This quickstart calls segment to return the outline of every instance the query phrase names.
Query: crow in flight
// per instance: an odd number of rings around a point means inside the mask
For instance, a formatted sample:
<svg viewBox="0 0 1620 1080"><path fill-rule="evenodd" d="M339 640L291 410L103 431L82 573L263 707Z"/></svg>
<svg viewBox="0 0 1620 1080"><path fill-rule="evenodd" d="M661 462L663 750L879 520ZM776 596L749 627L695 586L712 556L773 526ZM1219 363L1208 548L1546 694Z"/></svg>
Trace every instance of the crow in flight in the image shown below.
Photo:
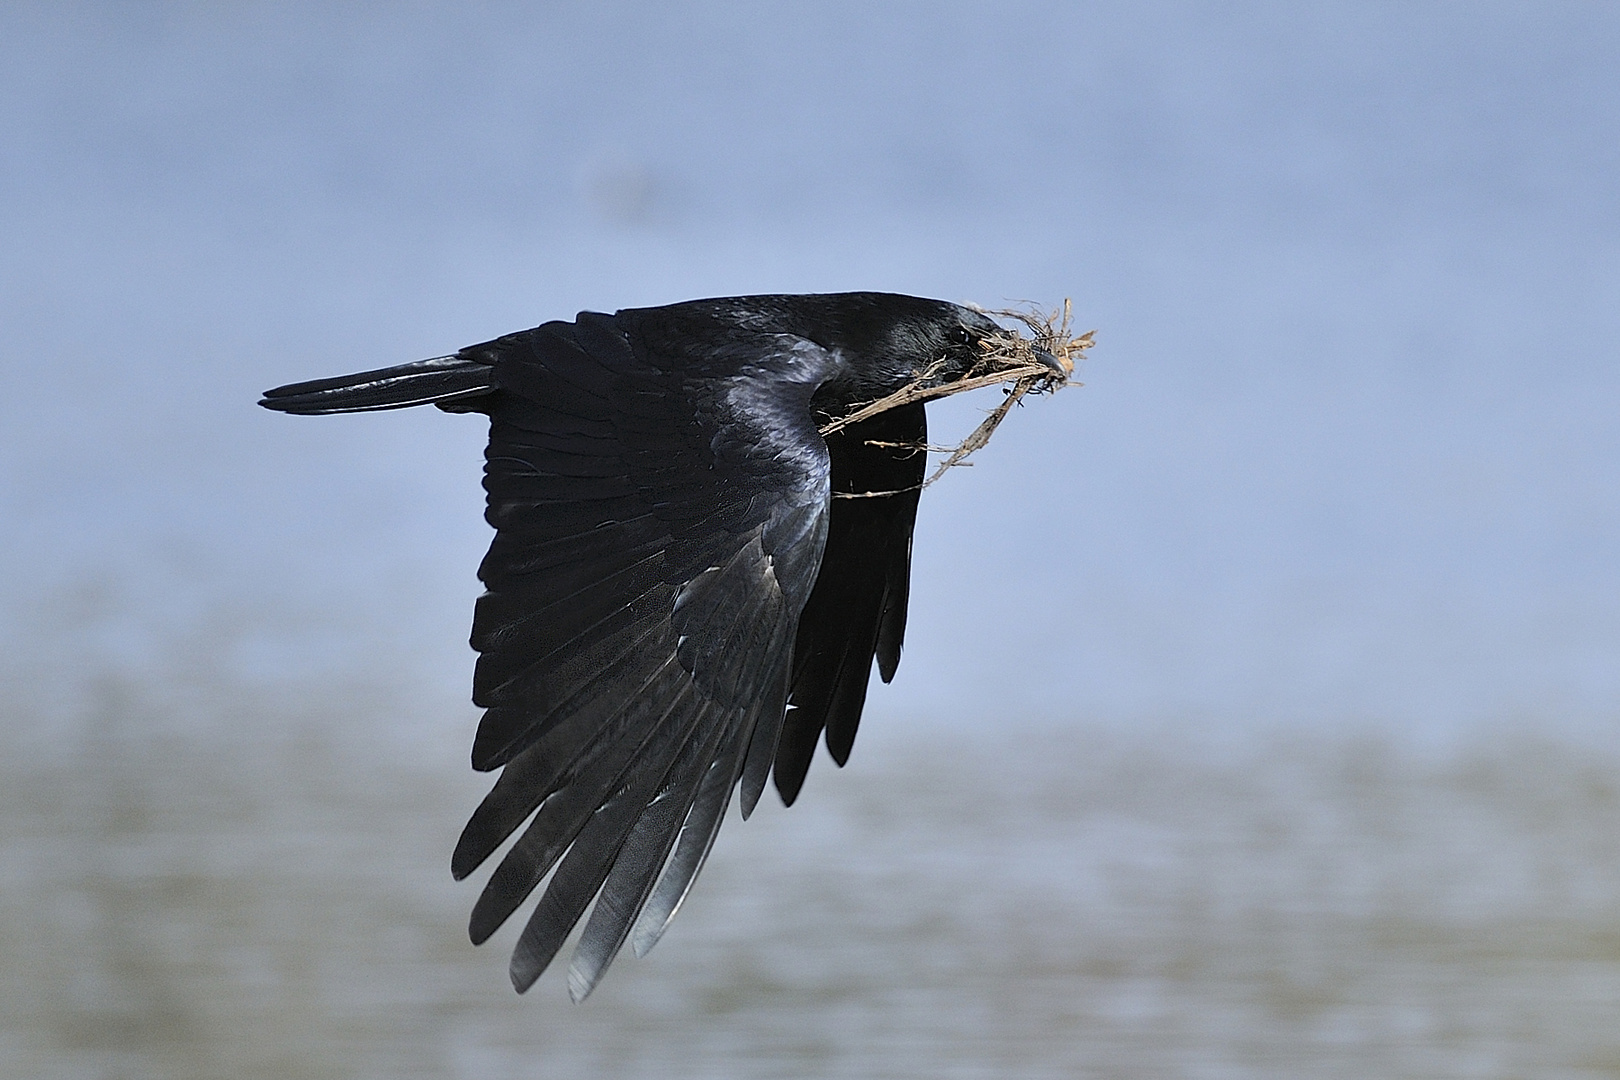
<svg viewBox="0 0 1620 1080"><path fill-rule="evenodd" d="M477 900L469 925L474 944L484 942L556 868L511 957L511 979L521 993L537 979L596 897L569 969L569 993L577 1001L589 993L628 937L639 956L656 943L692 885L737 787L744 816L753 810L771 770L784 803L795 801L820 734L839 766L851 751L874 657L885 683L896 673L906 616L911 538L926 459L923 402L904 404L822 436L822 426L919 379L937 385L964 378L995 345L1017 337L981 312L946 302L894 294L858 293L717 298L551 322L435 359L269 390L259 404L281 412L323 415L433 404L449 412L485 412L491 422L484 483L494 540L483 564L470 644L478 653L472 700L484 710L471 753L475 770L504 770L465 828L451 860L457 880L472 872L533 815ZM1062 361L1036 350L1061 380Z"/></svg>

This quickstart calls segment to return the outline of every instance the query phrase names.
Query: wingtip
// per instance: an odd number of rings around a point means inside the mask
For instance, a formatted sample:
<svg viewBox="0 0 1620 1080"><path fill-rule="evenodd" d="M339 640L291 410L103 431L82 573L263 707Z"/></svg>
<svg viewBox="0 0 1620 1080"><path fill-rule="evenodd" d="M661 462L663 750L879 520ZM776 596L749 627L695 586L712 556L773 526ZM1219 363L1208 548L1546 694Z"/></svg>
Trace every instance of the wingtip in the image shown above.
<svg viewBox="0 0 1620 1080"><path fill-rule="evenodd" d="M524 994L535 984L549 965L549 958L543 963L537 962L536 957L526 950L521 940L515 949L509 964L509 974L515 991L519 994Z"/></svg>
<svg viewBox="0 0 1620 1080"><path fill-rule="evenodd" d="M488 940L504 919L499 921L491 919L487 910L483 910L484 898L480 897L469 920L468 929L469 939L474 946L480 946Z"/></svg>
<svg viewBox="0 0 1620 1080"><path fill-rule="evenodd" d="M782 802L785 807L791 807L795 802L801 790L805 776L801 773L794 775L785 774L782 768L778 767L773 770L773 777L774 785Z"/></svg>
<svg viewBox="0 0 1620 1080"><path fill-rule="evenodd" d="M492 835L492 831L484 826L484 819L476 811L464 828L452 853L450 867L453 880L462 881L484 863L505 838L505 835Z"/></svg>
<svg viewBox="0 0 1620 1080"><path fill-rule="evenodd" d="M597 980L589 977L571 963L568 976L568 990L571 1001L575 1004L580 1004L589 996L596 984Z"/></svg>
<svg viewBox="0 0 1620 1080"><path fill-rule="evenodd" d="M758 803L763 791L763 784L755 784L745 782L741 787L739 803L741 818L745 821L749 819Z"/></svg>

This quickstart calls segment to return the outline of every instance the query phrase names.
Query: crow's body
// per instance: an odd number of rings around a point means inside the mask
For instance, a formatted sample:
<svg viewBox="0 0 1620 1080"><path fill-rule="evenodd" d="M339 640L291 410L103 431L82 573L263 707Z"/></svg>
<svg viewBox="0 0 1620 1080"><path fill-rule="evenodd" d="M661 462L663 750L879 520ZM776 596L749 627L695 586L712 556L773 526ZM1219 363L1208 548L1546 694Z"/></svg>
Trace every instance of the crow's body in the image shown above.
<svg viewBox="0 0 1620 1080"><path fill-rule="evenodd" d="M472 913L471 938L481 943L556 869L516 948L510 973L519 991L531 986L597 896L570 968L570 993L587 995L628 937L639 955L656 941L698 873L736 787L748 814L772 771L784 801L795 799L821 732L840 765L852 746L874 657L886 682L897 667L906 616L911 536L926 454L923 404L904 405L822 437L817 426L933 370L934 380L959 378L981 354L979 343L1007 332L978 312L945 302L875 293L733 298L577 316L416 364L270 390L261 405L294 414L360 411L424 404L488 414L487 519L497 533L478 574L488 589L476 605L474 702L485 709L472 752L474 768L503 772L464 830L451 866L463 878L533 816L495 871ZM892 492L877 498L833 499L834 493Z"/></svg>

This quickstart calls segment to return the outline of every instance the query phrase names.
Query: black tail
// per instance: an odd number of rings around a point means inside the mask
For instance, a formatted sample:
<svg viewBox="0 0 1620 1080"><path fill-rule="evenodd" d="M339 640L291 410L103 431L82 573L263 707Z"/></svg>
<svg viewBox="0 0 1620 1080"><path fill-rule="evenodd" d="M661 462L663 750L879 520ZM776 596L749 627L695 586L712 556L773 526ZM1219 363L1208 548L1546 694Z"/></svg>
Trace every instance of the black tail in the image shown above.
<svg viewBox="0 0 1620 1080"><path fill-rule="evenodd" d="M432 403L459 412L454 403L491 394L495 389L492 366L456 356L446 356L350 375L287 385L266 392L259 404L265 408L289 413L309 415L394 409Z"/></svg>

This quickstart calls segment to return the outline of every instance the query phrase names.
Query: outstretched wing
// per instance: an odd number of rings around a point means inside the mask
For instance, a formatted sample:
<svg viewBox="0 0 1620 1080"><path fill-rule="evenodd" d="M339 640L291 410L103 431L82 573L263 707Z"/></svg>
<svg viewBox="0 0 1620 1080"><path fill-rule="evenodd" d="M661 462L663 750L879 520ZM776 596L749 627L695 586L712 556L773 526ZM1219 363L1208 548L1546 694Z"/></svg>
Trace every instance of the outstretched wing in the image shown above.
<svg viewBox="0 0 1620 1080"><path fill-rule="evenodd" d="M818 576L799 623L794 652L790 710L786 718L776 754L774 780L782 799L790 805L796 800L823 728L829 753L840 766L847 761L856 733L875 657L883 681L891 680L898 664L907 612L912 534L926 462L926 413L919 402L886 411L827 436L834 496L825 549Z"/></svg>
<svg viewBox="0 0 1620 1080"><path fill-rule="evenodd" d="M453 874L464 878L526 821L530 822L494 872L471 914L470 936L481 943L552 873L550 882L516 945L510 975L521 992L545 969L594 896L598 898L570 965L570 992L578 1000L588 994L632 931L638 954L656 941L702 865L739 779L745 814L756 803L774 757L788 693L795 629L819 567L826 536L830 483L828 452L811 419L809 398L837 361L801 338L766 338L753 350L718 350L695 341L684 353L661 337L654 356L644 347L634 318L584 314L573 324L554 323L462 351L463 358L492 366L497 392L480 403L492 418L485 481L494 542L479 571L487 590L477 604L471 644L479 652L473 700L485 710L473 747L473 765L503 772L466 827L453 857Z"/></svg>

